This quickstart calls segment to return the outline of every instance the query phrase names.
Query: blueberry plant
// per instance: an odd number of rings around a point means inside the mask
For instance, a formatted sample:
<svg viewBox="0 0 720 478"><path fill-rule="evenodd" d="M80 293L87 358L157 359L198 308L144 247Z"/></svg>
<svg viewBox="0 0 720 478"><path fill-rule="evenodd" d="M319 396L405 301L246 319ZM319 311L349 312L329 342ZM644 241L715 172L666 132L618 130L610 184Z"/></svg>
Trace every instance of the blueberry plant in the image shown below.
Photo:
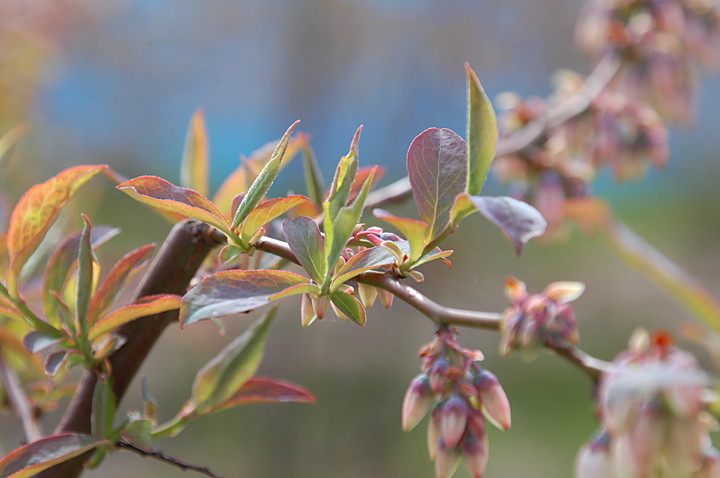
<svg viewBox="0 0 720 478"><path fill-rule="evenodd" d="M429 128L418 135L407 150L407 177L374 192L380 167L359 167L360 127L326 187L306 135L294 133L296 121L276 143L253 154L210 196L208 141L202 109L193 114L187 134L179 186L152 175L128 180L105 165L75 166L27 190L9 216L0 259L0 404L13 410L23 425L27 442L0 460L0 477L77 477L87 467L98 467L107 453L128 450L212 477L209 468L187 464L160 452L158 441L181 433L190 421L237 406L261 402L314 402L308 389L281 379L256 375L278 301L300 295L299 319L306 328L330 313L363 327L377 298L385 308L400 299L437 325L435 335L419 350L420 373L412 378L399 411L406 432L427 420L428 448L438 478L449 478L463 460L473 477L483 477L489 457L488 424L505 430L511 427L511 405L497 376L483 366L483 352L460 345L456 327L473 327L500 332L499 354L522 353L528 360L546 349L582 369L594 385L599 431L578 453L575 474L578 478L720 478L720 455L709 439L719 407L710 379L690 353L678 348L669 332L636 330L625 349L610 363L583 353L572 302L585 291L582 282L556 282L531 295L519 279L509 277L503 284L510 306L502 313L455 309L438 304L410 285L424 280L422 265L437 260L448 262L453 251L442 249L444 241L476 211L505 232L519 255L529 240L542 234L551 241L568 233L571 224L607 239L619 255L648 274L702 320L688 331L719 356L720 308L700 284L616 219L608 205L592 194L592 179L607 165L619 180L642 177L651 163L663 167L668 157L666 122L692 119L697 69L717 62L720 4L709 0L591 0L578 26L579 43L595 56L595 70L586 78L567 71L557 75L557 91L547 100L503 94L496 103L505 110L499 119L470 65L467 69L467 128L464 138L449 129ZM189 398L172 419L161 423L146 381L142 381L143 408L116 417L116 409L153 344L170 324L185 329L207 319L222 327L221 319L268 306L267 312L197 372ZM177 223L154 258L152 244L128 252L103 276L94 251L120 231L112 227L96 226L83 214L83 229L60 240L48 234L61 211L84 184L100 174L115 182L118 189ZM305 172L305 195L267 198L271 186L286 163L301 155ZM72 398L55 433L46 436L38 419L67 395ZM480 193L491 168L500 180L511 183L510 196L486 197ZM417 205L417 218L398 217L380 207L412 196ZM115 305L133 276L150 265L130 304ZM7 153L23 133L20 126L0 139L0 155ZM85 369L79 384L73 384L67 371L76 366ZM38 260L47 261L41 277L33 278ZM369 225L361 220L368 211L380 222Z"/></svg>

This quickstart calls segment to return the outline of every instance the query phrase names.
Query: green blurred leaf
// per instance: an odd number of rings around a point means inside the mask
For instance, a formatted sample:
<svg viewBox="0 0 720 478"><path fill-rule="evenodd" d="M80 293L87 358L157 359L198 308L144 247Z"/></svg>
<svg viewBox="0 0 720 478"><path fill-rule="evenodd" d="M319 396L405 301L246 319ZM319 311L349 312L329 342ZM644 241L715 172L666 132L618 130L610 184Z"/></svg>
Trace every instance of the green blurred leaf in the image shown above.
<svg viewBox="0 0 720 478"><path fill-rule="evenodd" d="M295 121L288 129L273 152L271 158L263 168L256 179L251 185L236 212L232 224L232 229L236 229L260 202L267 192L274 181L287 148L292 133L299 121Z"/></svg>
<svg viewBox="0 0 720 478"><path fill-rule="evenodd" d="M456 197L451 210L451 214L450 227L454 230L464 218L477 211L477 209L473 203L469 194L467 193L461 193Z"/></svg>
<svg viewBox="0 0 720 478"><path fill-rule="evenodd" d="M0 461L0 478L27 478L35 475L53 466L64 462L102 445L112 445L109 441L87 435L72 433L67 433L47 437L23 446L10 453Z"/></svg>
<svg viewBox="0 0 720 478"><path fill-rule="evenodd" d="M305 216L300 216L294 219L285 219L282 224L283 231L287 242L297 259L313 280L319 284L323 282L327 271L324 240L315 221Z"/></svg>
<svg viewBox="0 0 720 478"><path fill-rule="evenodd" d="M353 321L364 327L366 320L366 315L365 310L359 300L352 295L337 289L336 291L332 292L330 296L333 304L343 313Z"/></svg>
<svg viewBox="0 0 720 478"><path fill-rule="evenodd" d="M19 123L12 128L1 137L0 138L0 165L5 156L29 130L29 128L26 123Z"/></svg>
<svg viewBox="0 0 720 478"><path fill-rule="evenodd" d="M217 273L206 278L194 287L183 297L180 312L180 325L184 326L206 319L216 318L249 311L267 304L283 296L284 291L290 290L294 293L317 292L318 288L305 277L288 271L270 270L252 270L248 271L232 270Z"/></svg>
<svg viewBox="0 0 720 478"><path fill-rule="evenodd" d="M410 250L410 262L414 263L422 254L428 234L429 225L425 222L413 219L398 217L382 209L376 209L372 212L377 218L389 223L399 230L409 242Z"/></svg>
<svg viewBox="0 0 720 478"><path fill-rule="evenodd" d="M478 195L486 179L495 155L495 150L498 138L498 128L496 115L491 103L472 68L466 63L466 67L468 82L467 96L468 108L467 128L468 148L467 162L469 166L468 177L469 178L467 192L471 195Z"/></svg>
<svg viewBox="0 0 720 478"><path fill-rule="evenodd" d="M304 139L302 147L304 171L307 191L310 200L316 204L322 204L325 188L323 176L314 153L307 139Z"/></svg>
<svg viewBox="0 0 720 478"><path fill-rule="evenodd" d="M333 281L332 290L336 289L339 285L347 281L364 272L382 267L388 267L396 262L396 256L386 248L381 246L376 246L362 251L349 259L336 274ZM394 242L404 254L409 254L410 250L410 246L408 241Z"/></svg>
<svg viewBox="0 0 720 478"><path fill-rule="evenodd" d="M254 376L247 381L231 398L226 401L215 406L211 411L216 412L237 406L258 403L273 403L290 402L315 403L315 396L307 389L299 385L283 380L275 378Z"/></svg>
<svg viewBox="0 0 720 478"><path fill-rule="evenodd" d="M76 328L71 311L57 291L51 291L51 302L53 306L57 312L57 316L60 322L65 328L67 330L74 334L76 332Z"/></svg>
<svg viewBox="0 0 720 478"><path fill-rule="evenodd" d="M180 307L181 299L178 295L164 294L157 295L145 296L131 304L118 309L107 315L97 322L90 328L89 335L89 340L94 341L104 335L117 329L123 325L139 318L176 309Z"/></svg>
<svg viewBox="0 0 720 478"><path fill-rule="evenodd" d="M326 242L330 243L332 240L332 223L341 209L347 205L354 180L357 173L358 165L358 147L359 139L362 128L362 125L356 132L351 143L350 150L346 156L342 157L336 169L335 173L328 196L323 204L323 209L325 214L324 225L326 237Z"/></svg>
<svg viewBox="0 0 720 478"><path fill-rule="evenodd" d="M139 417L130 417L129 421L123 428L120 433L123 440L150 451L155 450L155 447L152 440L151 433L156 424L153 420Z"/></svg>
<svg viewBox="0 0 720 478"><path fill-rule="evenodd" d="M88 329L88 313L90 302L92 297L93 281L93 256L90 239L91 233L91 224L88 218L83 214L84 227L81 235L78 253L78 270L76 288L75 311L75 316L78 330L84 339Z"/></svg>
<svg viewBox="0 0 720 478"><path fill-rule="evenodd" d="M182 160L180 180L182 186L196 191L207 198L209 191L209 145L203 109L199 108L194 113L190 121L186 137Z"/></svg>
<svg viewBox="0 0 720 478"><path fill-rule="evenodd" d="M245 244L249 244L250 240L257 231L266 224L276 218L298 205L308 201L306 197L299 195L293 195L286 198L277 198L266 201L254 208L243 222L241 229L241 239Z"/></svg>
<svg viewBox="0 0 720 478"><path fill-rule="evenodd" d="M232 236L229 222L216 206L205 197L194 190L176 186L166 180L153 176L143 176L124 182L116 187L142 203L147 204L162 211L176 213L202 221L216 228L228 236Z"/></svg>
<svg viewBox="0 0 720 478"><path fill-rule="evenodd" d="M150 244L130 252L118 261L97 290L90 304L88 315L88 322L92 325L100 318L104 316L122 291L126 284L135 273L145 266L154 248L154 244Z"/></svg>
<svg viewBox="0 0 720 478"><path fill-rule="evenodd" d="M408 151L407 162L409 177L414 197L418 207L421 219L428 224L429 228L425 242L428 244L442 233L450 222L450 211L456 196L466 190L467 180L467 145L461 137L449 129L429 128L414 139Z"/></svg>
<svg viewBox="0 0 720 478"><path fill-rule="evenodd" d="M113 391L113 386L112 375L106 378L100 377L97 381L93 394L91 420L91 428L93 436L103 438L109 438L113 430L113 423L116 409L115 398Z"/></svg>
<svg viewBox="0 0 720 478"><path fill-rule="evenodd" d="M500 228L512 241L519 256L529 239L545 234L547 223L539 211L527 203L508 197L470 196L471 201L481 214Z"/></svg>

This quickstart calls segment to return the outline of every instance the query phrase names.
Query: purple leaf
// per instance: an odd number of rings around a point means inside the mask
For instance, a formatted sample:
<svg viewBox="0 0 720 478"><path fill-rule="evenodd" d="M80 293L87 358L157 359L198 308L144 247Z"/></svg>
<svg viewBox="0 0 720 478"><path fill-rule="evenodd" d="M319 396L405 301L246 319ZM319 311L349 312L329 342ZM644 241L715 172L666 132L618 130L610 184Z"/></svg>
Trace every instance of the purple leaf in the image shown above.
<svg viewBox="0 0 720 478"><path fill-rule="evenodd" d="M539 211L527 203L508 197L471 196L470 199L479 212L505 232L515 246L518 256L530 239L544 234L547 226L547 222Z"/></svg>

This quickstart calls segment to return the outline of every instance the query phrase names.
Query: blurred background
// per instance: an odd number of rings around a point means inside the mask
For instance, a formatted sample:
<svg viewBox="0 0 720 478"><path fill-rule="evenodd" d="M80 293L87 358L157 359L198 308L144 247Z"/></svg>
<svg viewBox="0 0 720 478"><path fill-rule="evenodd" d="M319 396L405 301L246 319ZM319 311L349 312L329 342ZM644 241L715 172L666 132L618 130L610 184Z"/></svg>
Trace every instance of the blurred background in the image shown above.
<svg viewBox="0 0 720 478"><path fill-rule="evenodd" d="M550 76L559 67L589 73L590 60L577 51L572 38L582 0L443 0L217 0L201 2L173 2L165 0L32 0L0 0L0 135L22 120L32 127L3 168L1 180L11 205L28 186L75 164L106 163L127 177L153 173L177 184L187 122L195 109L203 106L207 118L214 188L240 163L238 158L275 139L298 117L301 131L309 134L326 178L347 149L354 130L363 123L360 165L381 164L388 169L382 185L405 175L405 153L414 136L432 125L465 133L465 60L472 65L491 98L508 89L524 96L550 94ZM424 423L407 435L400 429L400 408L405 388L418 370L417 349L432 337L433 324L399 302L388 312L376 304L364 329L336 319L324 320L305 330L300 326L299 300L289 299L282 306L259 373L292 380L313 390L317 404L254 405L226 411L191 424L179 438L162 441L159 448L184 460L205 465L224 477L434 477L426 449ZM691 317L645 277L623 264L600 240L576 234L565 244L531 243L520 259L498 229L475 216L446 245L455 252L452 269L433 263L423 270L427 279L419 288L444 305L499 312L507 306L501 290L506 274L523 279L532 293L557 280L580 280L588 289L576 305L583 349L607 360L623 349L635 326L677 328ZM718 144L720 78L705 76L696 124L672 131L670 164L664 173L652 170L645 182L617 185L606 172L596 184L596 193L607 198L633 228L703 281L710 292L720 298L716 233L720 230ZM569 478L576 451L595 429L588 379L566 363L546 353L528 365L519 357L499 359L495 333L461 330L461 344L486 352L486 367L496 373L507 392L513 409L513 428L507 432L491 431L488 477ZM196 370L252 321L248 316L226 318L228 334L220 337L213 325L199 324L185 330L169 329L142 371L159 403L161 418L170 418L188 397ZM118 191L106 179L96 179L74 200L77 211L88 213L95 224L114 224L124 230L100 255L106 265L132 248L153 241L160 244L172 225ZM115 454L89 476L190 476L182 471L128 453ZM270 195L305 192L299 160L281 174ZM0 444L3 455L17 446L21 430L14 416L1 415ZM140 405L140 387L135 385L122 405L123 411ZM502 194L504 189L491 179L483 193ZM398 214L416 214L408 205L395 208ZM708 365L706 354L682 341ZM50 416L45 423L48 431L60 417ZM462 464L457 476L469 476Z"/></svg>

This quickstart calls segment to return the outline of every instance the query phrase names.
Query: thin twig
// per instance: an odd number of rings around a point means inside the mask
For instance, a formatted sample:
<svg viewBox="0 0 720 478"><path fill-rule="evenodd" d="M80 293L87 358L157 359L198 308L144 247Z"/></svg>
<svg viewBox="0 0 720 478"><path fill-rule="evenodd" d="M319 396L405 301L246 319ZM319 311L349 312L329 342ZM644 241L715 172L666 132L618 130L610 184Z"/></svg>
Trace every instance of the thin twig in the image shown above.
<svg viewBox="0 0 720 478"><path fill-rule="evenodd" d="M163 462L175 467L179 468L185 471L189 470L197 472L211 478L221 478L220 476L211 472L208 467L204 467L190 464L177 459L173 456L167 455L160 451L149 451L124 441L120 441L115 444L119 448L131 451L145 457L149 457Z"/></svg>
<svg viewBox="0 0 720 478"><path fill-rule="evenodd" d="M0 349L0 371L9 401L22 422L26 439L29 442L33 442L42 438L44 434L31 405L15 373L5 359L2 349Z"/></svg>

